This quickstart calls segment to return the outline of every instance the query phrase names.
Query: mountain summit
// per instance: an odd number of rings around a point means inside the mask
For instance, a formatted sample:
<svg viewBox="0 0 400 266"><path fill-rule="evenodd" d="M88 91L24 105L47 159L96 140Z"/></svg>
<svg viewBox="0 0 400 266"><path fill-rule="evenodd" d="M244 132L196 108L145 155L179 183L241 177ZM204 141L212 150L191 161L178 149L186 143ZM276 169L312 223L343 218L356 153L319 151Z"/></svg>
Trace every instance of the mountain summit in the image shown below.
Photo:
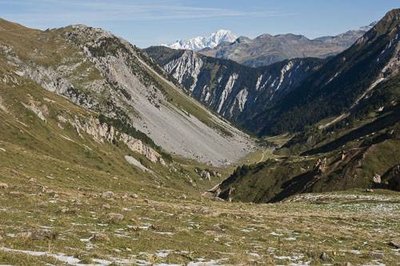
<svg viewBox="0 0 400 266"><path fill-rule="evenodd" d="M223 43L231 43L235 41L237 37L234 33L228 30L221 29L213 33L206 37L199 36L197 37L186 40L180 40L168 45L162 45L175 49L184 49L198 51L207 48L214 48Z"/></svg>

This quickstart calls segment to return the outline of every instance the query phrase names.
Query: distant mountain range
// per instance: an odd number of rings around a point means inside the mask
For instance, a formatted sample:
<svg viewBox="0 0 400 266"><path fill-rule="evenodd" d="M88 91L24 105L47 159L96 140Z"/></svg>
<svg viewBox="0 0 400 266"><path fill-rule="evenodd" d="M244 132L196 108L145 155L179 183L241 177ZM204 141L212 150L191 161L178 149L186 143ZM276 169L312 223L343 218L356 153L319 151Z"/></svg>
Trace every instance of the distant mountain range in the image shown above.
<svg viewBox="0 0 400 266"><path fill-rule="evenodd" d="M183 49L197 51L208 48L214 48L224 43L230 43L234 42L237 38L235 34L228 30L221 29L205 37L200 36L186 40L180 40L170 44L162 45L174 49Z"/></svg>
<svg viewBox="0 0 400 266"><path fill-rule="evenodd" d="M336 36L326 36L314 39L310 39L302 35L288 34L273 35L265 34L259 36L253 39L247 37L243 37L236 38L230 31L222 30L212 34L208 37L198 37L185 41L179 41L170 45L165 46L175 49L183 49L197 51L205 55L217 58L225 59L229 59L248 66L255 67L269 65L281 61L289 59L310 57L321 58L326 58L338 54L351 46L354 42L375 25L375 22L368 26L362 27L356 30L351 30Z"/></svg>

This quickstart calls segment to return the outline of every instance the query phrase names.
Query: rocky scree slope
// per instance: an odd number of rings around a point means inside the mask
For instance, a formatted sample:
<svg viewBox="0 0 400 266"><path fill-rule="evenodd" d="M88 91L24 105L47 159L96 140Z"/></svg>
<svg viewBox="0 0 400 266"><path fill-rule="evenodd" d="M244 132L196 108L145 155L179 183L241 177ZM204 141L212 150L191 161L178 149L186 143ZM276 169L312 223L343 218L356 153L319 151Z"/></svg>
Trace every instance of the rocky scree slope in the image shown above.
<svg viewBox="0 0 400 266"><path fill-rule="evenodd" d="M281 98L299 85L304 80L320 68L324 61L320 59L314 59L310 58L289 60L281 62L265 67L253 68L242 65L232 61L208 57L192 51L186 50L175 50L164 47L150 47L144 51L157 62L181 84L187 93L199 101L225 118L233 122L243 128L248 130L248 123L252 118L265 111L267 107L271 106Z"/></svg>
<svg viewBox="0 0 400 266"><path fill-rule="evenodd" d="M288 59L309 57L322 58L333 56L343 51L348 48L376 23L370 25L356 30L351 30L345 33L334 36L327 36L314 39L309 39L303 35L287 34L276 35L264 34L252 39L245 37L241 37L230 43L223 43L212 49L205 49L198 52L208 56L225 59L229 59L245 65L253 67L264 66Z"/></svg>
<svg viewBox="0 0 400 266"><path fill-rule="evenodd" d="M2 49L9 63L17 66L17 73L36 82L46 89L66 97L75 103L102 114L102 119L124 131L131 129L170 153L205 162L219 165L233 162L245 155L253 146L252 142L246 135L215 116L205 108L183 93L181 89L171 82L172 79L148 59L139 49L106 31L80 25L45 31L31 30L18 25L13 31L6 30L8 22L2 21L4 25L2 32Z"/></svg>

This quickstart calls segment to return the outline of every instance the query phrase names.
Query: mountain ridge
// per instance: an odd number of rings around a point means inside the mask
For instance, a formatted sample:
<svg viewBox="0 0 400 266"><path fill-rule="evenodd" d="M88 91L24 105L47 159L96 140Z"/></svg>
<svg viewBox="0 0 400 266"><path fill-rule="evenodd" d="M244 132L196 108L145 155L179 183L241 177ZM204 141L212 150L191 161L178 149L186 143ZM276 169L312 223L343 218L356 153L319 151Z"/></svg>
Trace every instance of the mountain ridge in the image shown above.
<svg viewBox="0 0 400 266"><path fill-rule="evenodd" d="M160 64L170 74L179 82L182 84L187 93L217 113L244 129L248 130L247 124L250 118L264 110L282 97L322 65L323 60L319 59L296 59L279 62L269 66L256 68L245 66L230 60L208 57L196 52L187 50L178 51L164 47L152 47L144 50L146 53Z"/></svg>
<svg viewBox="0 0 400 266"><path fill-rule="evenodd" d="M156 65L152 65L151 60L136 47L106 31L81 25L76 25L63 28L44 31L22 29L23 33L18 31L3 31L4 56L13 64L17 64L20 75L33 80L48 90L67 97L73 102L88 109L102 114L110 119L116 120L115 124L122 125L126 124L148 136L159 146L173 154L199 160L208 163L221 165L235 161L252 149L252 140L228 123L220 119L198 103L183 93L182 89L173 84L170 77ZM27 49L23 44L16 40L21 39L30 44L31 49ZM236 147L228 144L230 139L236 139ZM47 56L52 52L59 56ZM63 57L66 53L70 57Z"/></svg>
<svg viewBox="0 0 400 266"><path fill-rule="evenodd" d="M225 42L231 43L237 39L237 36L232 32L228 30L221 29L209 35L204 37L200 36L185 40L180 40L170 44L161 44L164 46L175 49L187 49L195 51L198 51L203 49L208 48L212 49Z"/></svg>
<svg viewBox="0 0 400 266"><path fill-rule="evenodd" d="M230 44L224 43L213 49L205 49L200 52L208 56L232 60L245 65L253 67L264 66L288 59L309 57L326 58L337 54L348 48L359 38L375 24L373 23L368 26L355 30L351 30L335 36L323 36L318 38L310 39L303 35L290 33L273 35L267 34L263 34L258 36L253 39L243 37Z"/></svg>

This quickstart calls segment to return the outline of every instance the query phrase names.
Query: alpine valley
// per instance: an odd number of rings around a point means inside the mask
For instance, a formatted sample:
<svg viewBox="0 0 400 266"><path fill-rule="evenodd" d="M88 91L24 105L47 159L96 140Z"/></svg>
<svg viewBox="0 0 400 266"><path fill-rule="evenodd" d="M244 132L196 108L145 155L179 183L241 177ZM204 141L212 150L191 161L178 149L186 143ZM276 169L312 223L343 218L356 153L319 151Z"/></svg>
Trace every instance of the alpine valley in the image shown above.
<svg viewBox="0 0 400 266"><path fill-rule="evenodd" d="M200 37L166 46L158 46L141 49L105 30L83 25L74 25L41 31L0 18L0 264L9 265L348 265L397 265L400 253L400 8L389 12L379 21L368 26L339 35L311 40L303 36L289 34L273 36L265 34L253 39L238 37L230 31L221 30L208 37Z"/></svg>

